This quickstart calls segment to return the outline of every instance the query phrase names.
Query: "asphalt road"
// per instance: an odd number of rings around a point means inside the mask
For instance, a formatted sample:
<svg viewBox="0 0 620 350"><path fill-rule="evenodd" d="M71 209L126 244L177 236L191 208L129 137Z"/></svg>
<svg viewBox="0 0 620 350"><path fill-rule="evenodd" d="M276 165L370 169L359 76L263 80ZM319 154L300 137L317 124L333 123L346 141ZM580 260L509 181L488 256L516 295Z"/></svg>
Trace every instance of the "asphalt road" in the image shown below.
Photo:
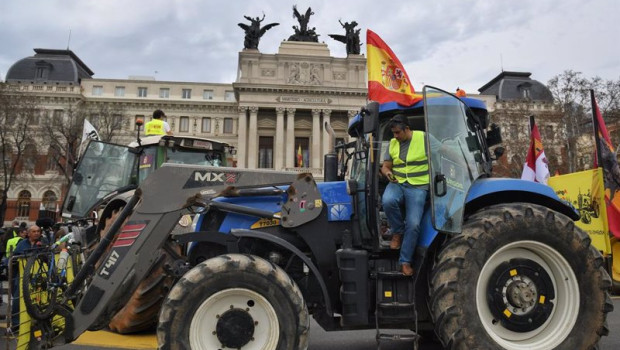
<svg viewBox="0 0 620 350"><path fill-rule="evenodd" d="M312 322L310 336L310 350L340 350L345 349L368 350L376 350L377 348L374 338L375 333L374 330L339 332L324 332L316 323ZM620 349L620 296L614 299L615 312L610 313L608 317L608 323L610 331L610 335L603 338L600 344L600 350L611 350ZM413 349L413 343L410 341L394 341L382 343L381 350L409 350ZM65 345L56 349L71 350L117 349L124 349L118 348L72 345ZM421 344L420 350L440 350L441 346L429 344ZM0 340L0 349L5 349L6 344L4 340Z"/></svg>

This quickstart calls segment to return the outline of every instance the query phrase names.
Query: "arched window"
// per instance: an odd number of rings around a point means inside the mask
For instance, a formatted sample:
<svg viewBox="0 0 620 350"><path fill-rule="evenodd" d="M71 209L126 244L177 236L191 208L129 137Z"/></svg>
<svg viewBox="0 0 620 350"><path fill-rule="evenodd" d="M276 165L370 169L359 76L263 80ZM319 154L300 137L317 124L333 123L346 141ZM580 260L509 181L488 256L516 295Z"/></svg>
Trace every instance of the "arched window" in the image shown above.
<svg viewBox="0 0 620 350"><path fill-rule="evenodd" d="M28 190L24 190L19 193L18 197L17 206L17 216L20 217L28 217L30 213L31 199L31 194Z"/></svg>
<svg viewBox="0 0 620 350"><path fill-rule="evenodd" d="M42 203L44 207L45 210L52 211L56 211L56 204L57 199L58 199L56 195L52 190L47 190L43 195Z"/></svg>

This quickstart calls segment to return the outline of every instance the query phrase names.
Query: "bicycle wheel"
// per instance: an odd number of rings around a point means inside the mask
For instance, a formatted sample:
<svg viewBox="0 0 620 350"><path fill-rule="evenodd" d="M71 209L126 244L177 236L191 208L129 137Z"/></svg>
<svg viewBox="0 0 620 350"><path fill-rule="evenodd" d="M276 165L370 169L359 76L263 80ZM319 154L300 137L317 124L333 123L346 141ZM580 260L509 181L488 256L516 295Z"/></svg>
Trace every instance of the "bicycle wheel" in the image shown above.
<svg viewBox="0 0 620 350"><path fill-rule="evenodd" d="M41 253L30 256L27 261L24 271L22 282L22 288L24 303L28 314L33 318L39 320L43 320L52 316L55 304L60 293L60 275L56 270L55 265L50 263L55 256L51 253Z"/></svg>

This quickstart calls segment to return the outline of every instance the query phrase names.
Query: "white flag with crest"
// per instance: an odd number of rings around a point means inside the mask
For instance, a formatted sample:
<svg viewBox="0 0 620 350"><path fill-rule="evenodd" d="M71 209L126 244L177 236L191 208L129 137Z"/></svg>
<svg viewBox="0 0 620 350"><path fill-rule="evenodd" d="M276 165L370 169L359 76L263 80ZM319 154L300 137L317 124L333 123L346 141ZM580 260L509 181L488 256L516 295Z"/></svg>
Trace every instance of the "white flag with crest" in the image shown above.
<svg viewBox="0 0 620 350"><path fill-rule="evenodd" d="M83 142L88 139L96 140L100 140L99 134L98 133L94 126L86 119L84 119L84 125L83 129L82 142Z"/></svg>

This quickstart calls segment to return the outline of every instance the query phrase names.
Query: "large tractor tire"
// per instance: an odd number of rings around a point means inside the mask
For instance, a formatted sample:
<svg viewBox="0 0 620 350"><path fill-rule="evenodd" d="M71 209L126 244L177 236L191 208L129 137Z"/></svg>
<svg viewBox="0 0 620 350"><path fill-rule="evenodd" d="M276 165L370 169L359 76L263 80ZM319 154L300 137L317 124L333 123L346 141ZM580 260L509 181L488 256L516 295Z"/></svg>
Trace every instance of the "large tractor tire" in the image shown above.
<svg viewBox="0 0 620 350"><path fill-rule="evenodd" d="M541 206L522 203L513 203L493 206L473 215L465 222L462 234L453 237L442 249L431 276L431 307L436 332L445 347L449 349L476 349L539 350L560 349L575 350L596 348L601 336L608 335L606 316L614 308L608 293L612 281L604 268L602 256L590 244L589 236L575 225L568 217Z"/></svg>
<svg viewBox="0 0 620 350"><path fill-rule="evenodd" d="M237 254L227 254L204 261L185 274L175 285L168 295L160 313L157 335L160 350L201 350L224 349L255 350L263 349L286 350L307 350L309 326L308 310L301 292L294 281L279 267L261 258Z"/></svg>
<svg viewBox="0 0 620 350"><path fill-rule="evenodd" d="M163 248L156 263L145 279L143 279L125 306L114 315L108 326L112 331L122 334L134 333L149 330L155 329L157 322L157 316L166 295L174 283L174 278L166 274L163 266L172 265L174 259ZM100 236L104 235L119 214L122 209L122 207L112 213L110 217L106 219L105 225L100 232ZM179 252L179 248L170 246L169 249Z"/></svg>

